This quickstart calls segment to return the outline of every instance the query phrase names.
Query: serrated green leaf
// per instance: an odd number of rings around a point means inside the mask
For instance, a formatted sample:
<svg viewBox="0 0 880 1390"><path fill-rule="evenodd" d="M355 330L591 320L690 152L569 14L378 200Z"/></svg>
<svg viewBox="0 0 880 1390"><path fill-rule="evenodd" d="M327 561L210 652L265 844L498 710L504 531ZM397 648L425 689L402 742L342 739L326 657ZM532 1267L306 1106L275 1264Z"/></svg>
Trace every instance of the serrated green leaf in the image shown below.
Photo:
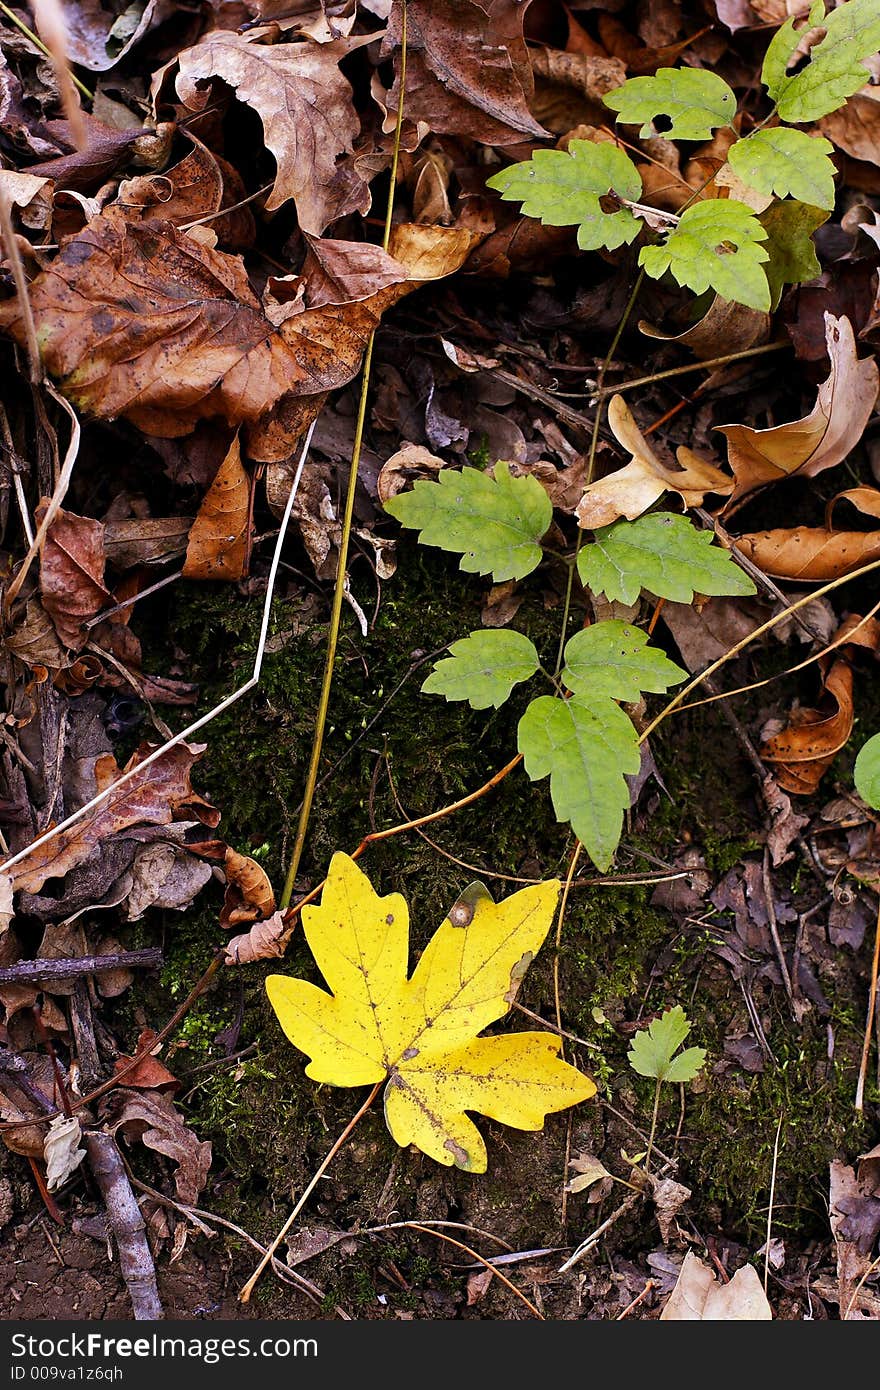
<svg viewBox="0 0 880 1390"><path fill-rule="evenodd" d="M819 0L811 9L806 25L797 28L793 19L787 20L774 37L768 49L762 73L762 80L775 101L780 119L797 124L817 120L839 108L870 80L870 72L864 64L880 50L880 0L849 0L824 16L824 4ZM790 75L786 69L804 33L820 25L825 29L825 37L810 50L809 63L798 72Z"/></svg>
<svg viewBox="0 0 880 1390"><path fill-rule="evenodd" d="M690 1032L692 1026L681 1006L674 1006L652 1021L648 1028L635 1034L627 1056L631 1066L638 1074L662 1081L684 1081L693 1079L705 1061L706 1051L701 1048L690 1048L673 1060L675 1052Z"/></svg>
<svg viewBox="0 0 880 1390"><path fill-rule="evenodd" d="M771 294L771 309L775 309L779 302L784 285L808 282L820 275L821 269L812 239L814 231L828 219L828 212L801 202L787 200L774 203L758 216L768 235L765 245L770 257L764 268Z"/></svg>
<svg viewBox="0 0 880 1390"><path fill-rule="evenodd" d="M491 574L496 582L522 578L537 566L542 557L539 541L552 523L552 505L544 488L531 476L512 477L505 462L496 463L493 477L475 468L441 470L435 481L418 480L411 491L400 493L386 504L386 510L407 528L420 530L419 541L452 552L463 553L459 568L468 573Z"/></svg>
<svg viewBox="0 0 880 1390"><path fill-rule="evenodd" d="M707 199L697 203L683 213L678 224L660 245L643 247L639 259L647 274L658 280L668 269L679 284L701 294L711 288L728 300L767 312L770 306L769 286L762 265L770 256L762 244L767 234L754 212L744 204L732 199Z"/></svg>
<svg viewBox="0 0 880 1390"><path fill-rule="evenodd" d="M620 521L596 531L594 543L583 548L578 556L578 571L583 584L596 593L602 592L609 599L634 604L642 587L655 595L671 601L690 603L694 594L743 596L756 593L754 582L734 562L728 551L713 542L712 532L699 530L685 518L666 512L641 517L632 522Z"/></svg>
<svg viewBox="0 0 880 1390"><path fill-rule="evenodd" d="M524 635L515 630L477 630L449 646L450 657L437 662L432 672L421 687L422 692L444 695L447 701L467 700L474 709L497 708L506 701L515 685L530 678L541 666L534 644Z"/></svg>
<svg viewBox="0 0 880 1390"><path fill-rule="evenodd" d="M661 693L686 678L686 673L657 648L650 645L648 635L641 630L620 620L604 620L574 634L565 647L565 667L562 673L563 683L576 694L590 698L600 695L627 702L637 702L642 691Z"/></svg>
<svg viewBox="0 0 880 1390"><path fill-rule="evenodd" d="M707 140L715 129L732 121L736 111L736 96L727 83L714 72L686 67L676 68L660 68L654 75L633 78L603 97L604 103L616 112L619 120L626 124L644 123L639 133L643 139L659 131L652 124L657 116L664 116L671 123L658 132L668 139Z"/></svg>
<svg viewBox="0 0 880 1390"><path fill-rule="evenodd" d="M523 755L528 776L536 782L549 774L552 803L558 820L569 823L601 873L608 869L620 838L624 811L631 801L624 774L635 775L641 766L637 735L630 720L615 702L604 696L588 701L577 695L566 701L553 696L540 696L530 704L518 725L518 749Z"/></svg>
<svg viewBox="0 0 880 1390"><path fill-rule="evenodd" d="M880 732L869 739L862 747L856 759L854 771L854 780L856 789L864 801L873 808L880 810Z"/></svg>
<svg viewBox="0 0 880 1390"><path fill-rule="evenodd" d="M789 196L803 203L825 209L833 209L835 198L834 180L835 168L829 156L833 151L833 145L826 138L781 126L757 131L746 139L737 141L728 151L728 161L739 179L749 187L764 195L774 195L781 199Z"/></svg>
<svg viewBox="0 0 880 1390"><path fill-rule="evenodd" d="M538 218L547 226L578 225L578 244L582 250L614 249L635 239L642 224L627 207L606 213L600 205L600 198L613 194L630 201L638 200L642 191L642 179L633 163L621 149L609 142L595 142L573 139L566 150L537 150L530 160L511 166L487 179L487 186L500 192L504 200L521 202L523 214Z"/></svg>

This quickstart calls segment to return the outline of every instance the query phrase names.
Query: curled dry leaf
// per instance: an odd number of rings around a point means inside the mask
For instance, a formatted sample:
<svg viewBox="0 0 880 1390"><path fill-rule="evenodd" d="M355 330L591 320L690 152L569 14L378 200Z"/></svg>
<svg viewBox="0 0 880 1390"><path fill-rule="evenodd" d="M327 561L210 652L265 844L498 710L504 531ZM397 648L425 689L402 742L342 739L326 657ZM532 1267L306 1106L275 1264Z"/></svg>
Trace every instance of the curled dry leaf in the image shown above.
<svg viewBox="0 0 880 1390"><path fill-rule="evenodd" d="M863 1159L857 1172L845 1163L835 1159L830 1166L830 1222L836 1248L840 1307L842 1318L850 1317L858 1285L871 1267L874 1246L880 1233L880 1184L870 1164Z"/></svg>
<svg viewBox="0 0 880 1390"><path fill-rule="evenodd" d="M353 212L366 212L371 204L368 186L351 162L345 161L361 128L350 85L340 71L340 59L372 40L373 34L318 44L309 39L286 43L262 43L257 36L216 29L196 45L183 51L178 58L177 92L191 110L202 111L212 98L208 84L217 77L234 90L238 99L256 111L262 122L265 142L277 162L276 180L266 203L267 211L277 210L288 200L293 199L302 231L319 236L330 222Z"/></svg>
<svg viewBox="0 0 880 1390"><path fill-rule="evenodd" d="M663 464L642 434L622 396L614 395L609 403L608 422L617 440L632 456L629 464L587 487L577 510L578 523L584 529L595 529L608 525L622 517L632 520L640 516L669 490L682 498L686 507L700 506L708 492L727 495L733 487L731 478L684 446L677 448L676 455L680 468L676 470Z"/></svg>
<svg viewBox="0 0 880 1390"><path fill-rule="evenodd" d="M73 650L79 650L88 638L84 623L113 601L103 582L105 562L103 524L60 508L48 529L43 547L40 569L40 588L43 607L50 617L62 644ZM45 509L45 502L36 513L38 522Z"/></svg>
<svg viewBox="0 0 880 1390"><path fill-rule="evenodd" d="M243 577L249 553L250 480L241 460L239 439L237 434L214 480L205 496L190 530L183 570L183 576L190 579L237 581Z"/></svg>
<svg viewBox="0 0 880 1390"><path fill-rule="evenodd" d="M679 334L666 334L644 320L639 323L640 331L648 337L669 341L688 347L700 361L717 357L721 344L725 354L744 350L769 341L771 317L768 313L728 301L716 295L705 315L697 322Z"/></svg>
<svg viewBox="0 0 880 1390"><path fill-rule="evenodd" d="M800 420L765 430L757 430L745 425L731 425L719 427L728 440L728 461L737 481L727 508L757 488L791 476L812 477L842 461L862 436L877 399L880 374L873 358L858 359L852 326L848 318L834 316L826 312L824 317L827 347L831 363L830 375L819 388L815 407L809 415Z"/></svg>
<svg viewBox="0 0 880 1390"><path fill-rule="evenodd" d="M668 1244L675 1228L675 1219L678 1213L692 1195L692 1190L670 1178L661 1179L653 1178L650 1187L650 1195L654 1205L663 1243Z"/></svg>
<svg viewBox="0 0 880 1390"><path fill-rule="evenodd" d="M281 912L275 912L269 919L257 923L247 932L232 938L225 947L224 962L228 965L250 964L262 960L282 957L285 952L289 929Z"/></svg>
<svg viewBox="0 0 880 1390"><path fill-rule="evenodd" d="M107 1128L114 1136L121 1132L129 1143L139 1140L148 1147L168 1157L176 1164L175 1187L178 1199L186 1205L195 1205L206 1181L212 1158L211 1143L201 1142L182 1120L169 1096L161 1093L121 1088L111 1094L103 1109Z"/></svg>
<svg viewBox="0 0 880 1390"><path fill-rule="evenodd" d="M833 662L823 680L823 694L826 698L826 709L796 708L787 727L763 744L760 750L763 759L774 764L774 776L784 791L806 796L813 792L838 751L846 744L852 731L854 712L852 693L853 681L852 669L848 661L840 657Z"/></svg>
<svg viewBox="0 0 880 1390"><path fill-rule="evenodd" d="M750 1264L738 1269L727 1284L719 1284L710 1266L689 1251L685 1257L678 1280L661 1314L661 1320L771 1320L773 1315L756 1270Z"/></svg>
<svg viewBox="0 0 880 1390"><path fill-rule="evenodd" d="M377 495L383 506L393 497L410 486L418 479L431 479L446 465L442 459L423 446L404 441L401 448L387 459L378 476L377 483Z"/></svg>
<svg viewBox="0 0 880 1390"><path fill-rule="evenodd" d="M223 907L220 918L220 925L227 929L270 916L275 911L275 896L269 879L262 867L252 858L227 847L225 852L224 867L227 883Z"/></svg>
<svg viewBox="0 0 880 1390"><path fill-rule="evenodd" d="M13 888L11 877L7 874L0 872L0 937L8 930L14 915Z"/></svg>
<svg viewBox="0 0 880 1390"><path fill-rule="evenodd" d="M79 1147L82 1136L81 1124L76 1116L58 1115L51 1121L44 1143L43 1155L46 1165L46 1185L49 1191L54 1191L61 1187L78 1167L86 1156L85 1149Z"/></svg>

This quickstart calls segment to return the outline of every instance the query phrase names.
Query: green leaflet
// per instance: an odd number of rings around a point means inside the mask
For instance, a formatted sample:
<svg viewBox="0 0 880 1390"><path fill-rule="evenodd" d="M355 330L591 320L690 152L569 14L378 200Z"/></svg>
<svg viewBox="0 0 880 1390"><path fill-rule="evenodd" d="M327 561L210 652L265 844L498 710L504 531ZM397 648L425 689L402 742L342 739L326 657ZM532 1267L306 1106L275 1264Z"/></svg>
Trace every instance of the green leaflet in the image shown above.
<svg viewBox="0 0 880 1390"><path fill-rule="evenodd" d="M498 708L508 698L514 685L528 679L539 669L540 663L533 643L521 633L511 630L498 629L477 631L449 645L450 657L439 661L421 688L422 692L444 695L447 701L467 700L474 709Z"/></svg>
<svg viewBox="0 0 880 1390"><path fill-rule="evenodd" d="M583 548L578 558L578 570L582 582L594 592L604 592L608 599L633 604L643 587L655 595L671 601L690 603L694 594L743 596L756 592L754 583L736 564L724 548L713 543L712 532L699 530L685 518L669 513L656 513L639 518L633 522L619 521L596 532L594 543Z"/></svg>
<svg viewBox="0 0 880 1390"><path fill-rule="evenodd" d="M641 766L637 735L630 720L615 702L605 696L587 700L577 695L566 701L550 695L537 697L528 707L518 725L518 749L523 755L528 776L536 782L549 774L552 804L559 820L570 824L600 872L608 869L620 838L624 810L631 802L624 774L635 775Z"/></svg>
<svg viewBox="0 0 880 1390"><path fill-rule="evenodd" d="M579 631L568 642L565 651L565 667L562 673L563 683L574 693L585 697L604 696L627 702L637 702L642 691L662 693L685 678L686 673L657 648L650 645L648 635L638 628L619 620L605 620Z"/></svg>
<svg viewBox="0 0 880 1390"><path fill-rule="evenodd" d="M758 131L733 145L728 154L729 163L742 182L762 194L785 198L789 195L803 203L825 209L833 208L835 199L834 180L835 167L828 156L833 152L833 145L826 138L783 127L775 127Z"/></svg>
<svg viewBox="0 0 880 1390"><path fill-rule="evenodd" d="M521 578L535 568L543 557L539 542L552 520L552 505L546 492L533 476L512 477L505 462L495 464L495 477L474 468L440 470L436 481L418 480L411 491L400 493L386 504L386 510L405 527L420 530L419 541L452 552L462 552L460 568L467 573L491 574L496 582Z"/></svg>
<svg viewBox="0 0 880 1390"><path fill-rule="evenodd" d="M789 19L774 36L768 48L761 78L775 102L780 119L797 124L816 120L836 110L868 82L870 74L864 62L880 50L880 0L850 0L825 16L823 0L818 0L811 9L808 19L798 28L794 19ZM811 49L809 63L799 71L790 75L787 68L803 35L820 24L825 30L825 37Z"/></svg>
<svg viewBox="0 0 880 1390"><path fill-rule="evenodd" d="M640 254L640 263L648 274L658 280L668 269L680 285L685 286L700 294L711 288L727 300L765 311L770 309L769 287L761 264L769 259L769 253L759 243L766 239L767 233L751 209L734 199L709 199L698 202L683 213L678 224L661 245L644 247Z"/></svg>
<svg viewBox="0 0 880 1390"><path fill-rule="evenodd" d="M674 1057L674 1053L690 1032L692 1026L681 1006L674 1006L652 1021L648 1028L635 1033L627 1057L632 1068L640 1075L671 1083L687 1082L693 1079L704 1065L707 1050L699 1047L692 1047Z"/></svg>
<svg viewBox="0 0 880 1390"><path fill-rule="evenodd" d="M654 75L633 78L603 97L604 103L616 112L619 120L627 124L644 123L639 133L644 138L660 132L668 139L708 140L716 128L731 122L736 111L736 96L726 82L714 72L687 67L658 69ZM657 116L665 116L670 123L661 130L652 124Z"/></svg>
<svg viewBox="0 0 880 1390"><path fill-rule="evenodd" d="M624 152L609 142L596 143L574 138L567 151L537 149L531 159L500 171L487 180L487 186L500 192L504 200L521 202L523 214L542 219L543 225L554 226L578 225L578 244L582 250L613 249L634 240L642 224L627 207L605 213L599 199L614 192L620 199L637 200L642 192L641 176Z"/></svg>
<svg viewBox="0 0 880 1390"><path fill-rule="evenodd" d="M856 759L854 771L855 786L859 794L868 805L876 809L880 809L880 732L869 739L862 747Z"/></svg>
<svg viewBox="0 0 880 1390"><path fill-rule="evenodd" d="M770 290L772 310L778 305L784 285L807 282L820 275L821 269L812 239L813 231L828 219L828 211L804 203L788 201L775 202L758 217L767 234L765 245L770 257L764 268Z"/></svg>

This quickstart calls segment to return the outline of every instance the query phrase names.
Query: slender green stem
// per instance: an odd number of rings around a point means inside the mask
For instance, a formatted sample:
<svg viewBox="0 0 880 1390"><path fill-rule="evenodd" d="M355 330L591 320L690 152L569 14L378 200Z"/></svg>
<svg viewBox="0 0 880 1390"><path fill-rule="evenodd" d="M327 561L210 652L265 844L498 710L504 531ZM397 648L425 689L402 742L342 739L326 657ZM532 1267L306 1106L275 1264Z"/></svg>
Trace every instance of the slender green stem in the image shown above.
<svg viewBox="0 0 880 1390"><path fill-rule="evenodd" d="M360 396L344 512L324 669L307 778L292 854L279 904L282 910L289 906L303 852L319 770L338 643L342 606L344 600L348 550L352 527L355 496L366 416L375 334L375 330L369 337L362 370ZM387 251L390 243L406 81L407 31L407 4L403 0L398 105L382 248Z"/></svg>
<svg viewBox="0 0 880 1390"><path fill-rule="evenodd" d="M653 1149L653 1144L657 1126L662 1079L658 1077L656 1083L651 1126L647 1146L644 1164L644 1170L646 1174L650 1171L650 1161Z"/></svg>
<svg viewBox="0 0 880 1390"><path fill-rule="evenodd" d="M47 57L52 61L52 55L50 51L38 35L31 29L4 3L0 0L0 11ZM81 94L91 101L95 95L71 72L71 79Z"/></svg>
<svg viewBox="0 0 880 1390"><path fill-rule="evenodd" d="M757 356L791 348L791 342L776 341L772 343L759 345L714 358L694 362L624 382L614 386L597 389L593 394L593 400L616 394L622 394L633 389L696 371L714 368Z"/></svg>

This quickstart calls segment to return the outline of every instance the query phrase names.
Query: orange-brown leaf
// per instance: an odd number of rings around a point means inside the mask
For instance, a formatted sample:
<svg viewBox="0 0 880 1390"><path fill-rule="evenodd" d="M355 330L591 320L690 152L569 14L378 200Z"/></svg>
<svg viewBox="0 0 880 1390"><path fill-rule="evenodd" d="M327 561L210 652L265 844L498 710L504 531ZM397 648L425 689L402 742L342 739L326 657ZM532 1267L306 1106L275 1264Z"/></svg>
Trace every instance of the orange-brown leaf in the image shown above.
<svg viewBox="0 0 880 1390"><path fill-rule="evenodd" d="M837 752L847 743L853 727L852 668L845 659L839 658L833 662L824 680L825 709L799 708L794 710L788 726L765 743L760 750L763 759L774 764L774 776L784 791L807 796L814 792Z"/></svg>
<svg viewBox="0 0 880 1390"><path fill-rule="evenodd" d="M210 489L204 498L191 528L183 568L183 575L189 579L238 581L243 576L248 555L249 541L248 531L250 486L248 475L241 461L240 446L236 435Z"/></svg>
<svg viewBox="0 0 880 1390"><path fill-rule="evenodd" d="M838 578L880 558L880 530L872 532L834 531L823 528L794 527L782 528L749 534L736 538L736 547L767 574L774 577L809 582L824 582Z"/></svg>
<svg viewBox="0 0 880 1390"><path fill-rule="evenodd" d="M246 923L254 922L257 918L269 918L275 911L275 899L270 880L260 865L252 858L227 847L224 862L227 884L223 907L220 918L220 925L227 929Z"/></svg>

